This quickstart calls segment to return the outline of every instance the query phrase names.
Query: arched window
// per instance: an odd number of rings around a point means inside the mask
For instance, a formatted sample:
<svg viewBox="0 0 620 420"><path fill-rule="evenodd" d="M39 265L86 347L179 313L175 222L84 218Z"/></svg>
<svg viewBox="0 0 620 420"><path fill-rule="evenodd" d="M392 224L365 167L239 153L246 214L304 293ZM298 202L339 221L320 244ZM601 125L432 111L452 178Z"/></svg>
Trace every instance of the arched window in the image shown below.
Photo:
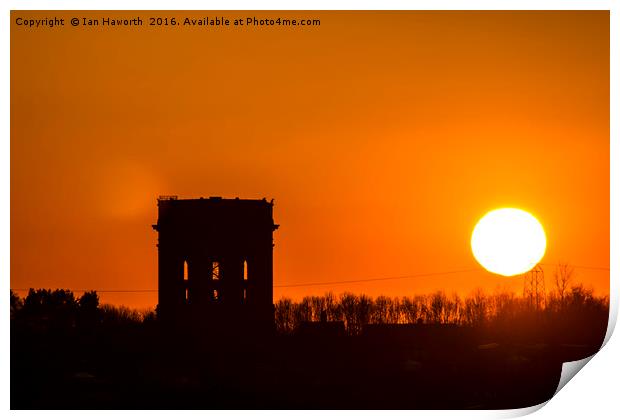
<svg viewBox="0 0 620 420"><path fill-rule="evenodd" d="M247 302L247 288L248 283L247 283L249 278L248 275L248 264L247 260L243 260L243 283L244 281L243 288L243 302Z"/></svg>
<svg viewBox="0 0 620 420"><path fill-rule="evenodd" d="M211 279L215 281L220 280L221 277L219 276L221 275L220 268L220 263L216 261L214 261L212 262L211 273Z"/></svg>
<svg viewBox="0 0 620 420"><path fill-rule="evenodd" d="M187 260L184 260L183 265L183 279L185 291L185 302L189 302L189 284L188 286L189 280L189 266Z"/></svg>

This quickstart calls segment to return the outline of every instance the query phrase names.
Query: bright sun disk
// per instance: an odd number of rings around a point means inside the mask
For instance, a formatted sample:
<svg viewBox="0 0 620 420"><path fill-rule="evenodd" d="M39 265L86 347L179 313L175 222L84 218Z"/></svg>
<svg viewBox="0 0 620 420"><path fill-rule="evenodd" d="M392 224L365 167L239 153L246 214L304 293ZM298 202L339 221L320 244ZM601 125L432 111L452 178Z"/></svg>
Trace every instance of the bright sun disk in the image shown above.
<svg viewBox="0 0 620 420"><path fill-rule="evenodd" d="M474 256L479 263L488 271L505 276L512 276L524 273L532 269L544 256L546 248L546 236L543 228L539 221L528 212L514 208L502 208L490 212L480 219L473 231L471 239L471 245Z"/></svg>

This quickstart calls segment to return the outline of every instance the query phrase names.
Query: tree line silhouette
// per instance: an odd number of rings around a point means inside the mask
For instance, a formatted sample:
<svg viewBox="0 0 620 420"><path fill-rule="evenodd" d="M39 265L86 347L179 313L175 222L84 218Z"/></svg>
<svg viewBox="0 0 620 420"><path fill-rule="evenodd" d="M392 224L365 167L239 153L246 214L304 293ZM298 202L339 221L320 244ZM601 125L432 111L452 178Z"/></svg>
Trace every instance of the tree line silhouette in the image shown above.
<svg viewBox="0 0 620 420"><path fill-rule="evenodd" d="M443 291L407 297L371 296L347 292L337 296L331 293L320 296L308 296L296 302L289 298L282 298L274 304L275 331L285 335L295 333L304 322L342 322L348 335L359 335L366 324L445 324L498 329L509 327L513 330L533 323L552 322L574 327L606 324L609 311L609 296L599 297L594 295L593 290L580 284L570 285L565 276L552 291L543 296L544 305L536 308L528 296L519 296L513 292L499 291L488 294L479 289L464 297L454 293L449 295ZM135 310L124 306L100 305L97 291L89 291L76 298L71 290L31 289L23 300L12 289L10 298L11 319L39 328L92 328L98 326L140 325L146 323L153 323L157 320L156 310Z"/></svg>
<svg viewBox="0 0 620 420"><path fill-rule="evenodd" d="M342 321L349 335L356 335L362 332L363 326L367 324L450 324L462 326L487 326L520 322L533 315L547 319L568 318L580 323L592 318L608 317L609 307L609 296L601 297L594 296L593 291L580 284L570 287L561 294L556 291L549 292L545 297L545 306L537 308L532 305L528 297L519 296L512 292L503 291L487 294L480 289L463 298L455 293L448 295L443 291L410 297L398 297L380 296L376 298L363 294L344 293L338 296L328 293L323 296L311 296L303 298L299 303L287 298L280 299L275 305L275 321L277 330L282 333L293 333L303 322Z"/></svg>
<svg viewBox="0 0 620 420"><path fill-rule="evenodd" d="M10 314L11 320L35 329L44 330L65 329L70 328L87 329L99 326L110 326L137 325L154 322L156 318L156 312L152 310L138 310L129 308L125 306L116 306L108 304L101 304L97 292L93 290L85 292L77 299L70 289L34 289L30 288L26 297L22 299L12 289L10 293Z"/></svg>

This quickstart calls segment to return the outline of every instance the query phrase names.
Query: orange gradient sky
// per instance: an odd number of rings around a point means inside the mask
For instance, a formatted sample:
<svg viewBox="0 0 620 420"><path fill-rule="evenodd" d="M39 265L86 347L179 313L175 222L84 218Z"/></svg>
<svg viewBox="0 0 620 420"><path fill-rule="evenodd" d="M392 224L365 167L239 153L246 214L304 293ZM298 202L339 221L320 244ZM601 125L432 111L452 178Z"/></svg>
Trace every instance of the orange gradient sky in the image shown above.
<svg viewBox="0 0 620 420"><path fill-rule="evenodd" d="M468 243L476 221L489 210L507 205L532 212L546 229L548 244L544 260L548 290L556 263L609 268L609 12L89 12L11 12L11 20L11 288L33 287L112 290L157 289L156 217L156 196L170 193L185 198L214 196L275 199L274 283L282 286L479 268ZM15 19L51 16L132 17L138 15L148 24L148 16L304 17L321 19L320 27L210 28L90 28L69 26L34 30L15 25ZM348 291L373 295L409 295L442 289L466 294L478 286L491 292L499 287L521 292L522 277L505 278L479 270L466 273L335 285L275 288L275 298ZM139 307L155 306L157 293L102 293L102 301ZM575 280L594 287L597 293L609 293L609 271L577 268Z"/></svg>

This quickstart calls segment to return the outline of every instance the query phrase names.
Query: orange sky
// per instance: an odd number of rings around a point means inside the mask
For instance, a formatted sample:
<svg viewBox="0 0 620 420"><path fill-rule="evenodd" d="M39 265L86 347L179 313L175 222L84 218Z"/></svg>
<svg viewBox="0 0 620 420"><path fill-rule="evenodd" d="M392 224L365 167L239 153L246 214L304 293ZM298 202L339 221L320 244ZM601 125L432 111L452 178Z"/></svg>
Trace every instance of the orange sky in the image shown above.
<svg viewBox="0 0 620 420"><path fill-rule="evenodd" d="M166 16L272 16L321 18L320 27L292 28L90 28L69 26L34 30L14 25L16 17L133 16L157 16L163 13L11 12L11 288L58 287L77 289L157 289L156 233L151 228L157 217L156 196L172 193L183 198L214 196L275 199L274 215L280 229L275 232L274 281L276 285L361 279L478 268L468 245L474 224L486 211L503 206L521 207L538 217L547 232L547 288L551 287L552 266L562 260L578 266L609 267L609 12L165 12ZM520 292L522 278L504 278L480 270L465 274L338 285L274 289L275 298L346 291L372 294L409 295L441 289L466 293L479 286L490 291L502 286ZM104 293L101 301L140 307L155 306L156 293ZM577 269L577 280L608 294L608 271Z"/></svg>

